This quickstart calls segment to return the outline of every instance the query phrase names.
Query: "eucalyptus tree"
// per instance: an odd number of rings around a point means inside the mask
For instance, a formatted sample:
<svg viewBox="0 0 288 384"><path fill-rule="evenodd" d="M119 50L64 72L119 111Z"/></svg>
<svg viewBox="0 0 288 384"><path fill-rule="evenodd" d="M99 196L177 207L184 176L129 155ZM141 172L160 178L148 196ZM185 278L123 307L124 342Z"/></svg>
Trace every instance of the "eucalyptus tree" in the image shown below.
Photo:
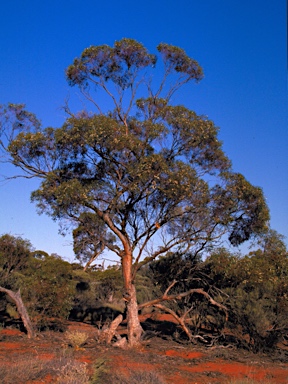
<svg viewBox="0 0 288 384"><path fill-rule="evenodd" d="M41 181L39 188L32 193L32 199L41 211L58 220L68 219L78 227L89 217L89 231L93 230L93 243L98 236L95 249L113 251L122 263L124 286L123 296L127 305L128 339L130 346L139 343L142 331L138 316L138 308L134 282L136 274L140 267L170 251L187 252L198 252L226 235L234 246L265 230L269 216L261 189L253 186L241 174L233 173L230 162L223 151L218 136L218 129L211 120L181 105L172 105L172 97L184 84L201 81L203 74L202 68L180 48L162 43L157 46L158 56L150 53L140 42L126 38L115 42L114 46L103 45L88 47L65 71L70 86L77 86L93 107L93 112L83 111L74 114L67 106L68 117L61 128L42 128L35 116L17 104L2 108L2 130L5 124L20 132L10 141L8 148L11 162L26 172L27 177L38 177Z"/></svg>

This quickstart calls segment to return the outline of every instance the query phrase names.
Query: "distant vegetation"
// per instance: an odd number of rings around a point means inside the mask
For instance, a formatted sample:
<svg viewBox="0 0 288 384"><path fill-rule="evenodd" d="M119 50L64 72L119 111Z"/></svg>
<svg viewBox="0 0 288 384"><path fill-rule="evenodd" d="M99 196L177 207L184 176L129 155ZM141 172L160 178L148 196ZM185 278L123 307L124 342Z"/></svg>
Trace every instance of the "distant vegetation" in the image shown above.
<svg viewBox="0 0 288 384"><path fill-rule="evenodd" d="M252 350L256 352L274 349L288 334L287 320L288 312L288 254L281 236L272 231L264 237L258 249L244 256L230 252L223 248L216 249L204 260L190 253L184 255L172 253L148 264L139 273L136 282L139 312L152 313L149 325L146 325L146 332L155 332L160 336L172 338L182 343L199 342L207 346L218 345L232 345ZM49 255L42 251L35 251L27 240L4 234L0 239L0 286L15 292L19 289L35 330L39 332L46 328L64 330L66 319L85 322L94 325L100 329L104 324L108 324L120 314L125 315L125 302L122 297L122 272L120 268L109 267L105 270L93 270L93 266L84 271L82 265L65 262L57 255ZM4 293L0 293L0 324L5 327L10 325L23 327L15 303ZM157 328L157 322L153 323L153 313L175 313L175 319L182 319L170 329ZM174 300L162 301L158 299L166 295L175 296ZM191 293L181 297L182 292ZM144 305L148 303L152 304L149 308Z"/></svg>

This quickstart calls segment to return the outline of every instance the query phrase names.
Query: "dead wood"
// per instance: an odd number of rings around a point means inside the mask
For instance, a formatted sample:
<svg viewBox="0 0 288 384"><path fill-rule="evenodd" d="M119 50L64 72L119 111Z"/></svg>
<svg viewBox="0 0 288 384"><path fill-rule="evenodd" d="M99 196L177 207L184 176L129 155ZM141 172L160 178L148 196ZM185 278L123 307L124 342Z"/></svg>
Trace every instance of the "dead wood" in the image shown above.
<svg viewBox="0 0 288 384"><path fill-rule="evenodd" d="M114 336L119 325L123 320L123 317L120 313L111 323L109 327L107 329L103 329L100 334L99 340L100 342L104 342L108 344L110 344Z"/></svg>
<svg viewBox="0 0 288 384"><path fill-rule="evenodd" d="M0 292L6 293L15 303L19 314L27 331L28 338L32 338L36 335L31 321L25 306L21 297L20 290L20 288L17 292L13 292L13 291L0 286Z"/></svg>

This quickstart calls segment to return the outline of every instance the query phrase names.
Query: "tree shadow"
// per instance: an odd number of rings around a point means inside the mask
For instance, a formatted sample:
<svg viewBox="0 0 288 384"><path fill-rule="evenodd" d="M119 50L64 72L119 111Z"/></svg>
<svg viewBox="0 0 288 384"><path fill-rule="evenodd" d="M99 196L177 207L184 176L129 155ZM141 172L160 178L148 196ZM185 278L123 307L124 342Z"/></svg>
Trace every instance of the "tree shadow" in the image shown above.
<svg viewBox="0 0 288 384"><path fill-rule="evenodd" d="M176 324L172 322L164 320L163 321L151 319L152 318L147 318L145 321L141 322L141 325L144 331L144 332L149 333L153 332L154 333L159 333L160 337L164 337L164 338L168 336L171 337L178 329L179 331L179 326Z"/></svg>
<svg viewBox="0 0 288 384"><path fill-rule="evenodd" d="M100 322L113 321L119 314L123 314L119 310L112 308L109 306L102 305L102 306L93 307L91 306L77 306L71 309L68 320L72 321L81 322L89 324L94 325L98 324Z"/></svg>

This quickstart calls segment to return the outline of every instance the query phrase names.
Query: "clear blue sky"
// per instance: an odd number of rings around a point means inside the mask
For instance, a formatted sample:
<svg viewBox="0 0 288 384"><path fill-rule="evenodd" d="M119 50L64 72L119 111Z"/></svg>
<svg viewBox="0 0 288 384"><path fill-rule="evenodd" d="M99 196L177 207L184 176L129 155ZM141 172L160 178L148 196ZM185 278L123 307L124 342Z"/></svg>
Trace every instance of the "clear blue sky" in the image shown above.
<svg viewBox="0 0 288 384"><path fill-rule="evenodd" d="M161 42L180 46L204 68L205 78L201 83L187 87L178 95L177 102L184 104L198 113L208 115L220 129L220 137L224 144L224 149L232 161L234 170L243 174L252 184L262 187L271 211L271 227L288 237L288 120L287 87L287 46L286 41L287 25L286 0L177 0L116 1L74 0L11 0L2 2L0 18L0 103L23 103L42 120L44 126L60 126L66 117L61 109L67 96L77 98L77 89L68 87L64 74L65 69L87 46L103 44L113 45L114 41L126 37L133 38L143 43L151 52L156 52L155 47ZM38 216L34 205L30 203L30 192L38 187L37 181L19 179L0 185L0 234L8 233L29 239L36 248L45 250L49 253L55 252L72 260L73 256L70 235L64 238L58 235L58 225L45 216ZM0 164L0 174L11 175L17 173L16 169Z"/></svg>

